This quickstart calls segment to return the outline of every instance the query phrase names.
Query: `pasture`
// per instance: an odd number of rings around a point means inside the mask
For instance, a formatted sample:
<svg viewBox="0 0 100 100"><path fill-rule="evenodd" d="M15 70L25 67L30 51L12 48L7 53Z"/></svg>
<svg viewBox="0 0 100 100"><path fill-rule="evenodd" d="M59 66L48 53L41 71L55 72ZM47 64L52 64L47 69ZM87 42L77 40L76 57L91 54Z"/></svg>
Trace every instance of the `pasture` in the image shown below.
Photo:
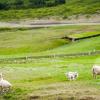
<svg viewBox="0 0 100 100"><path fill-rule="evenodd" d="M27 100L31 98L31 100L37 99L43 100L47 100L51 98L54 100L61 98L64 100L69 99L67 100L72 100L71 97L74 100L81 100L81 98L86 98L85 100L87 100L87 98L92 98L94 100L99 100L100 96L99 94L100 92L100 79L99 75L97 80L93 79L92 75L92 71L91 69L93 64L97 63L98 65L100 61L100 57L99 55L97 56L89 56L73 58L59 58L35 59L31 59L31 62L26 61L25 63L18 63L18 62L10 64L0 64L1 68L0 67L0 72L3 72L4 74L5 79L8 79L13 85L12 91L11 91L7 94L3 94L5 95L1 96L1 99L8 100L18 100L20 97L20 100ZM66 80L65 73L67 71L78 71L79 75L78 79L75 81L69 81L67 78Z"/></svg>
<svg viewBox="0 0 100 100"><path fill-rule="evenodd" d="M62 38L73 33L73 34L86 33L84 36L86 36L86 34L92 35L91 33L95 34L100 33L100 27L99 25L95 25L91 26L92 25L88 26L69 26L55 27L36 29L18 30L20 29L8 29L8 28L0 32L0 70L3 74L4 78L11 82L13 86L10 92L2 95L0 93L0 100L99 100L100 96L100 77L99 75L97 79L93 79L92 74L92 68L93 64L99 64L100 66L100 53L94 55L90 55L66 57L58 57L55 55L60 54L68 54L90 52L96 50L94 51L99 51L100 49L100 36L90 38L73 42ZM77 71L79 74L78 80L70 81L66 78L65 73L67 71ZM56 56L52 57L36 59L34 57L30 59L21 59L20 57L38 56L41 55L41 56L46 55L51 55L49 54L53 54Z"/></svg>
<svg viewBox="0 0 100 100"><path fill-rule="evenodd" d="M83 36L89 35L99 34L100 32L100 25L81 25L77 26L66 26L52 27L48 28L32 29L12 29L8 28L2 29L1 27L0 38L0 57L14 57L35 55L55 54L68 53L73 53L84 52L96 50L100 50L100 45L99 47L100 42L99 40L100 36L84 40L83 40L73 43L70 41L66 39L62 39L63 37L68 36L74 34L82 34L83 32ZM93 34L91 33L94 32ZM76 49L73 49L74 48Z"/></svg>

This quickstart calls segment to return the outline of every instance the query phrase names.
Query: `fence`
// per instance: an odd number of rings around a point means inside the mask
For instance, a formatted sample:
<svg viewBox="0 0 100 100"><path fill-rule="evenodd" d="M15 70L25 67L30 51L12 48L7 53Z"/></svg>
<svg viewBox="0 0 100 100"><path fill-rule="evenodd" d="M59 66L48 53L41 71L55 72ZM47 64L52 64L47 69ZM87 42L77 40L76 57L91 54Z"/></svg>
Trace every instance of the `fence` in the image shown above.
<svg viewBox="0 0 100 100"><path fill-rule="evenodd" d="M10 61L15 62L21 60L25 61L24 62L29 59L35 59L48 58L62 57L78 57L92 55L99 55L100 53L99 49L98 51L84 52L80 53L68 54L57 54L53 55L55 54L50 55L38 56L31 56L27 57L29 56L24 57L14 58L4 58L0 59L0 62L5 62Z"/></svg>

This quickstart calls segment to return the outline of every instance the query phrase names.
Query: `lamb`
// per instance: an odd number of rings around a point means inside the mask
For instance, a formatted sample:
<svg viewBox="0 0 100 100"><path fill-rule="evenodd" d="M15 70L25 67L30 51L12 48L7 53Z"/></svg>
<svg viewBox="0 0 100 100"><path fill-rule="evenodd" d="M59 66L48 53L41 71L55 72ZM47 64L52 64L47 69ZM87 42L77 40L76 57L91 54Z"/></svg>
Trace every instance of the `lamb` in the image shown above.
<svg viewBox="0 0 100 100"><path fill-rule="evenodd" d="M12 83L10 83L6 80L3 79L2 74L1 72L0 74L0 81L1 93L4 92L8 92L10 89L12 85L10 84Z"/></svg>
<svg viewBox="0 0 100 100"><path fill-rule="evenodd" d="M94 79L95 78L96 80L96 75L100 75L100 66L96 65L93 65L92 71Z"/></svg>
<svg viewBox="0 0 100 100"><path fill-rule="evenodd" d="M65 73L66 77L70 80L74 80L78 77L78 73L76 72L69 72Z"/></svg>

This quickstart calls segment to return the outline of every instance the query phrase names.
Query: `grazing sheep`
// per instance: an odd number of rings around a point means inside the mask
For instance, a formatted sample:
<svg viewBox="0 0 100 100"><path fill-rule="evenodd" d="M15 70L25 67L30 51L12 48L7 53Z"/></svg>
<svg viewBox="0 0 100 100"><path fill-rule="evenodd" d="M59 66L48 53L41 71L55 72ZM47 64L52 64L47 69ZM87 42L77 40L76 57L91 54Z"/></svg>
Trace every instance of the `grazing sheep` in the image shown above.
<svg viewBox="0 0 100 100"><path fill-rule="evenodd" d="M78 73L76 72L69 72L65 73L66 77L70 80L74 80L78 77Z"/></svg>
<svg viewBox="0 0 100 100"><path fill-rule="evenodd" d="M1 72L0 74L0 81L1 93L4 92L5 92L9 91L12 85L10 84L12 83L10 83L6 80L3 79L2 74Z"/></svg>
<svg viewBox="0 0 100 100"><path fill-rule="evenodd" d="M93 76L96 80L96 75L100 75L100 66L96 65L93 65L92 72L93 72Z"/></svg>

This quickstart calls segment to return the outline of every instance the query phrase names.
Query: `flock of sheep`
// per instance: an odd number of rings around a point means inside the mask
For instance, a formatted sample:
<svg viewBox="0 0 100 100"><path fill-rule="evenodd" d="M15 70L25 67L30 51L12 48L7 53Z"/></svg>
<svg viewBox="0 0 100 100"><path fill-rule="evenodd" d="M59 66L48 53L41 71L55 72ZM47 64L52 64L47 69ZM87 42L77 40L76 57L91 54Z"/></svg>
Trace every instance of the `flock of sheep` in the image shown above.
<svg viewBox="0 0 100 100"><path fill-rule="evenodd" d="M66 75L66 77L70 80L75 80L78 76L78 72L68 72L64 74ZM94 78L96 79L96 75L100 75L100 66L96 65L94 65L92 69L92 73Z"/></svg>
<svg viewBox="0 0 100 100"><path fill-rule="evenodd" d="M0 82L1 92L0 90L1 93L8 92L12 86L12 84L6 80L3 79L2 73L0 73ZM68 72L64 74L66 75L66 77L70 80L75 80L78 76L78 72ZM96 65L94 65L92 69L93 77L96 78L96 75L100 75L100 66Z"/></svg>

